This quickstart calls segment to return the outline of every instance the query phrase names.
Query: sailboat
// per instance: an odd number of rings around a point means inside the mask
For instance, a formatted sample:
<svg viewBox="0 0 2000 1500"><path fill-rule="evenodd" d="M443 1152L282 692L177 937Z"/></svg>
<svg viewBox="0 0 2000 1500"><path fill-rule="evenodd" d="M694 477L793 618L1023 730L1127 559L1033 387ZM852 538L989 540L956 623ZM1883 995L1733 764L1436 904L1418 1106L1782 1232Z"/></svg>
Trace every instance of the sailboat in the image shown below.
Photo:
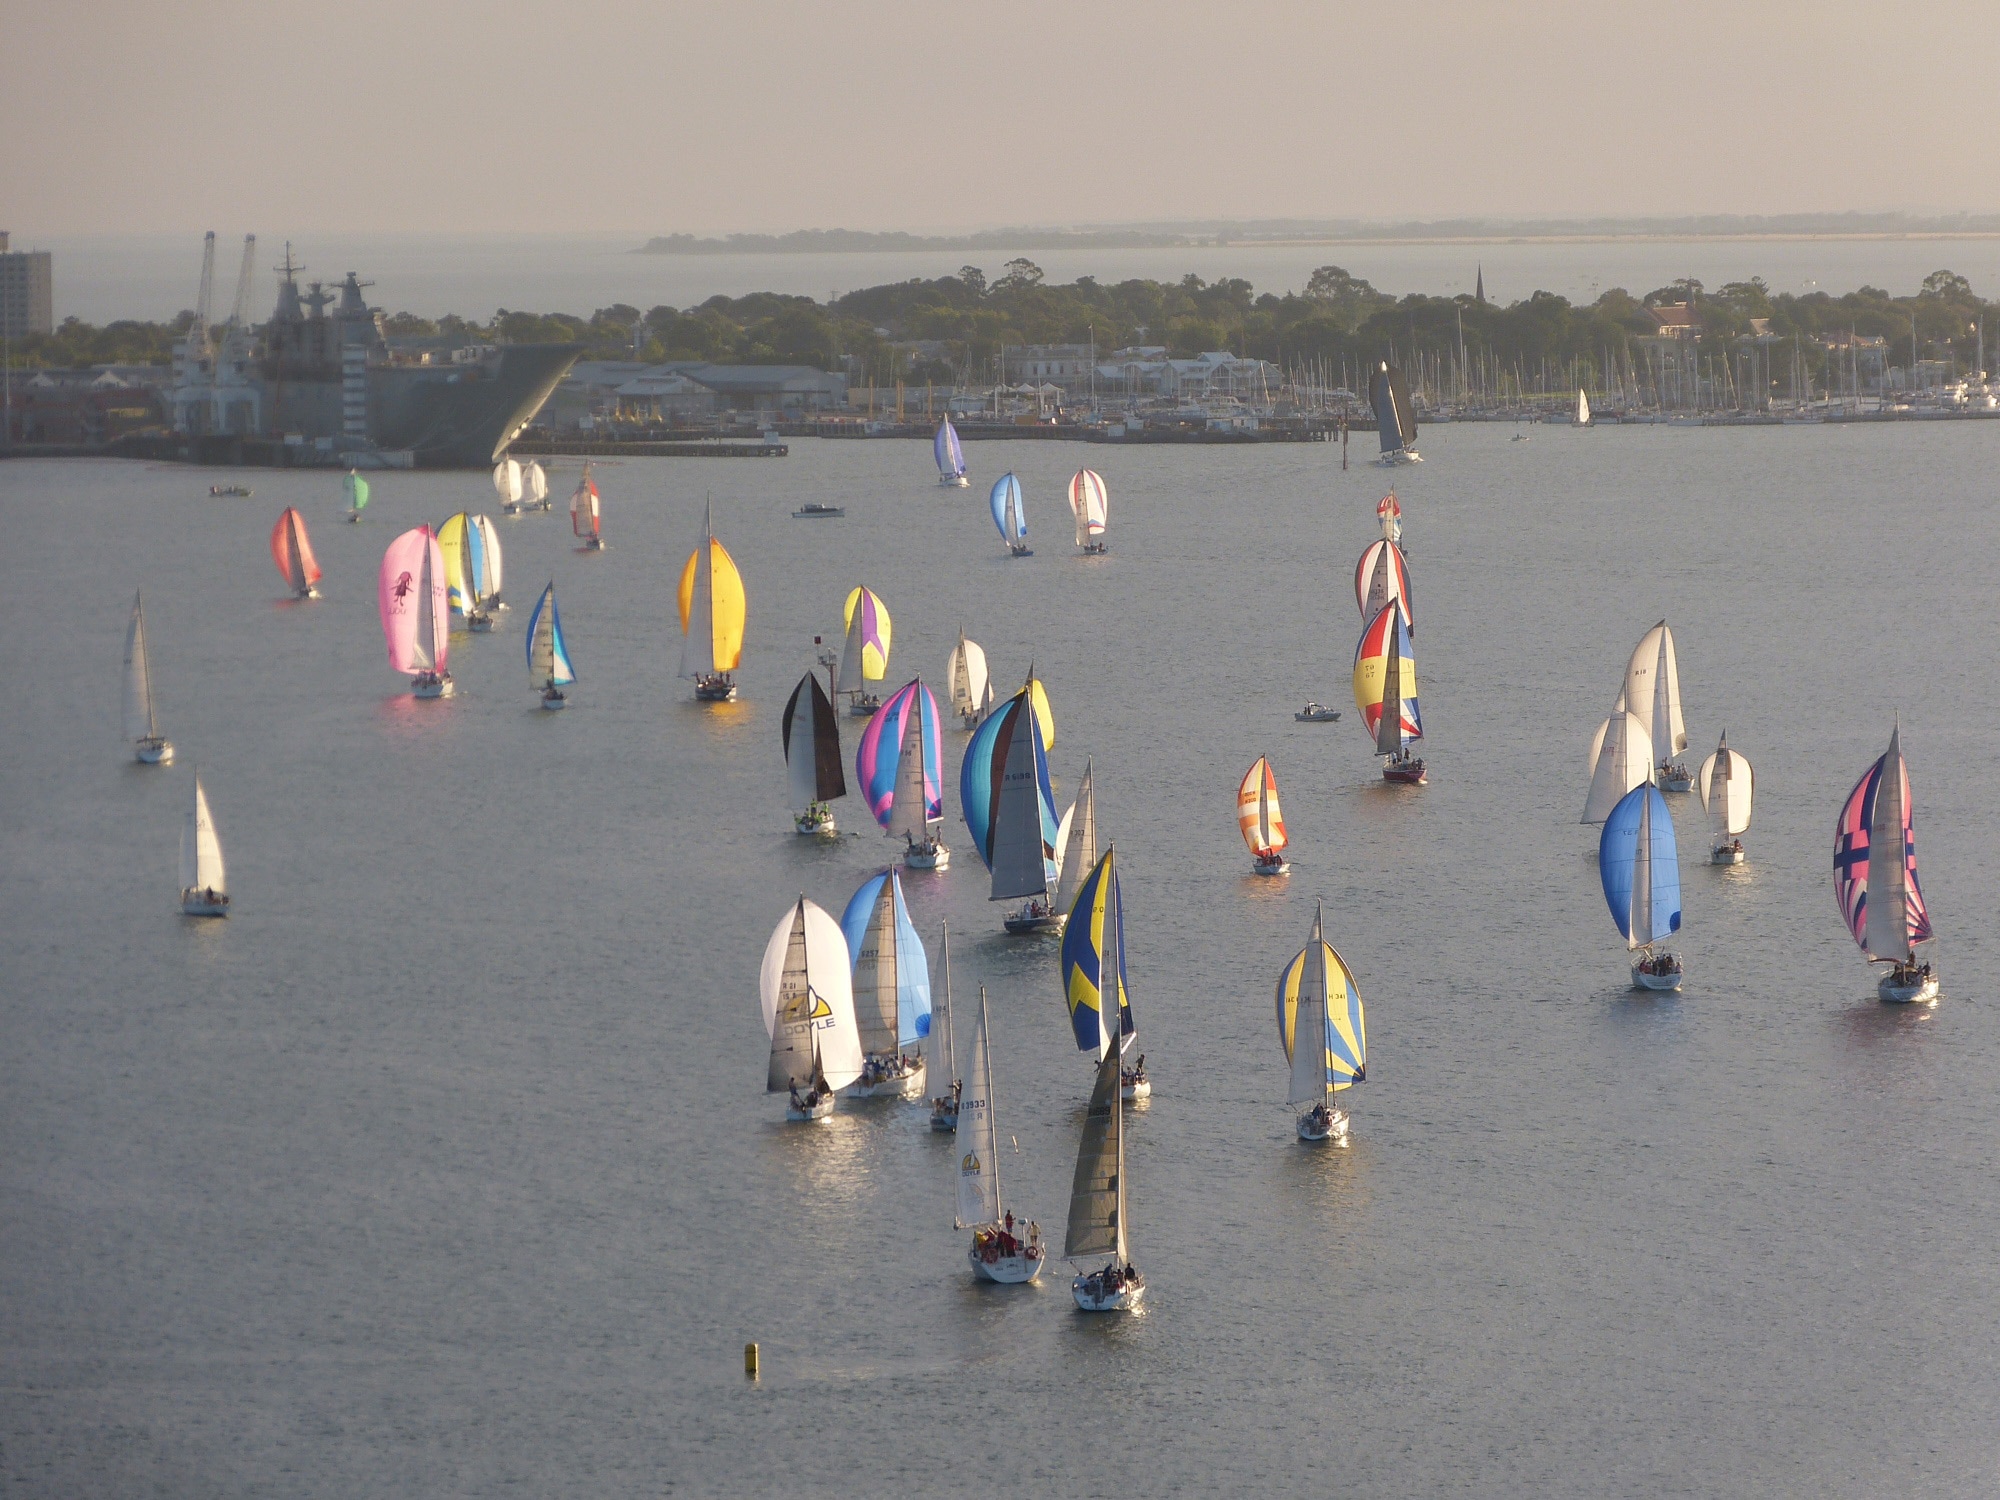
<svg viewBox="0 0 2000 1500"><path fill-rule="evenodd" d="M550 508L548 479L545 471L538 461L531 459L523 471L524 502L522 509L540 508L545 511ZM586 460L586 474L588 470L588 460Z"/></svg>
<svg viewBox="0 0 2000 1500"><path fill-rule="evenodd" d="M1579 427L1588 427L1593 425L1593 416L1586 392L1580 387L1578 391L1575 419L1575 424Z"/></svg>
<svg viewBox="0 0 2000 1500"><path fill-rule="evenodd" d="M974 729L993 704L993 692L984 651L977 643L968 640L961 628L958 643L949 658L946 675L953 712L957 714L964 729Z"/></svg>
<svg viewBox="0 0 2000 1500"><path fill-rule="evenodd" d="M1073 1278L1072 1294L1080 1311L1101 1312L1134 1308L1144 1296L1147 1284L1132 1262L1127 1232L1127 1178L1124 1145L1121 1055L1116 1028L1098 1028L1098 1071L1086 1114L1072 1186L1064 1254L1074 1264L1078 1257L1105 1255L1108 1262ZM1105 903L1099 951L1123 956L1123 944L1118 901ZM1086 924L1071 923L1071 933L1097 923L1095 914ZM1107 872L1112 855L1108 849L1099 873Z"/></svg>
<svg viewBox="0 0 2000 1500"><path fill-rule="evenodd" d="M1900 749L1900 725L1893 729L1888 751L1868 768L1845 802L1837 824L1834 863L1834 890L1848 928L1869 962L1891 965L1877 987L1882 1001L1900 1003L1932 1000L1939 994L1939 980L1930 962L1919 957L1918 948L1935 937L1917 875L1912 801L1907 770Z"/></svg>
<svg viewBox="0 0 2000 1500"><path fill-rule="evenodd" d="M132 745L137 762L152 765L164 765L173 761L174 749L170 741L160 732L153 698L141 598L135 590L124 657L123 725L125 737Z"/></svg>
<svg viewBox="0 0 2000 1500"><path fill-rule="evenodd" d="M1626 793L1605 821L1600 837L1599 858L1601 883L1610 912L1633 953L1632 978L1634 987L1652 990L1679 990L1683 978L1681 961L1662 945L1681 927L1682 913L1676 842L1672 818L1658 789L1646 782Z"/></svg>
<svg viewBox="0 0 2000 1500"><path fill-rule="evenodd" d="M1026 543L1027 527L1022 486L1011 469L993 484L989 496L991 513L1002 538L1012 556L1018 557L1033 555Z"/></svg>
<svg viewBox="0 0 2000 1500"><path fill-rule="evenodd" d="M928 957L909 917L898 872L892 865L861 883L842 913L841 925L852 959L852 989L864 1058L861 1074L849 1091L852 1098L921 1096L926 1074L925 1057L908 1050L929 1034L931 1007Z"/></svg>
<svg viewBox="0 0 2000 1500"><path fill-rule="evenodd" d="M1020 1226L1002 1201L996 1108L990 1057L988 1012L985 987L980 985L980 1004L958 1107L957 1134L958 1172L956 1229L972 1228L973 1236L966 1255L977 1277L1002 1285L1033 1282L1042 1271L1047 1254L1037 1225Z"/></svg>
<svg viewBox="0 0 2000 1500"><path fill-rule="evenodd" d="M522 469L518 461L508 457L495 465L492 478L495 490L501 500L503 514L517 514L522 509L523 483Z"/></svg>
<svg viewBox="0 0 2000 1500"><path fill-rule="evenodd" d="M1378 502L1376 513L1383 540L1399 544L1402 536L1401 509L1399 500L1393 489Z"/></svg>
<svg viewBox="0 0 2000 1500"><path fill-rule="evenodd" d="M474 595L483 620L471 620L472 628L478 630L491 629L491 614L511 608L500 597L504 580L503 557L498 528L492 518L482 514L470 518L469 533L476 543L472 553L470 572Z"/></svg>
<svg viewBox="0 0 2000 1500"><path fill-rule="evenodd" d="M275 564L298 599L316 599L320 596L315 586L322 576L322 571L316 560L302 515L295 507L288 507L280 516L271 534L271 550Z"/></svg>
<svg viewBox="0 0 2000 1500"><path fill-rule="evenodd" d="M857 749L856 776L873 816L891 838L900 835L906 839L905 865L911 869L939 870L949 867L950 851L937 835L943 815L940 717L935 696L918 678L891 696L865 727Z"/></svg>
<svg viewBox="0 0 2000 1500"><path fill-rule="evenodd" d="M1083 467L1074 475L1068 487L1067 497L1076 524L1076 545L1085 554L1104 554L1108 549L1104 538L1108 522L1108 495L1102 477L1092 470Z"/></svg>
<svg viewBox="0 0 2000 1500"><path fill-rule="evenodd" d="M183 831L180 859L180 893L183 913L191 916L226 917L229 913L229 899L222 851L198 771L194 774L189 807Z"/></svg>
<svg viewBox="0 0 2000 1500"><path fill-rule="evenodd" d="M1363 622L1371 619L1392 600L1400 606L1406 624L1414 637L1413 593L1406 558L1396 542L1385 537L1369 545L1360 556L1355 571L1355 593Z"/></svg>
<svg viewBox="0 0 2000 1500"><path fill-rule="evenodd" d="M1726 731L1721 737L1718 748L1701 766L1698 783L1703 806L1712 819L1710 863L1721 865L1741 864L1746 858L1740 835L1749 828L1752 814L1753 774L1747 758L1727 746Z"/></svg>
<svg viewBox="0 0 2000 1500"><path fill-rule="evenodd" d="M836 711L814 672L807 671L788 700L781 719L781 733L796 834L803 835L837 833L837 824L828 803L846 794Z"/></svg>
<svg viewBox="0 0 2000 1500"><path fill-rule="evenodd" d="M1105 976L1108 971L1115 975L1117 1020L1109 1028L1116 1032L1120 1057L1134 1045L1138 1036L1131 1007L1123 941L1122 889L1117 873L1113 847L1108 847L1079 887L1064 924L1059 971L1079 1051L1101 1051L1105 1041L1104 1011L1110 1003ZM1150 1098L1152 1089L1142 1053L1131 1067L1121 1067L1121 1096L1130 1102Z"/></svg>
<svg viewBox="0 0 2000 1500"><path fill-rule="evenodd" d="M944 1071L945 1091L931 1099L931 1130L938 1133L950 1133L956 1131L962 1086L958 1072L952 1023L948 920L941 919L940 960L942 996L934 1011L930 1055L941 1061Z"/></svg>
<svg viewBox="0 0 2000 1500"><path fill-rule="evenodd" d="M1644 634L1628 663L1623 691L1628 710L1643 717L1650 714L1649 731L1652 755L1658 758L1652 773L1663 791L1688 792L1693 784L1685 766L1674 759L1689 745L1682 711L1675 642L1670 628L1664 619Z"/></svg>
<svg viewBox="0 0 2000 1500"><path fill-rule="evenodd" d="M1386 362L1377 362L1369 383L1370 403L1376 416L1381 451L1377 463L1386 467L1423 461L1415 449L1417 427L1407 385L1401 371Z"/></svg>
<svg viewBox="0 0 2000 1500"><path fill-rule="evenodd" d="M467 512L458 512L438 527L436 537L439 553L442 560L449 608L464 618L469 629L483 631L491 630L491 617L480 606L478 578L482 570L484 541Z"/></svg>
<svg viewBox="0 0 2000 1500"><path fill-rule="evenodd" d="M1652 767L1652 739L1645 723L1627 708L1627 693L1622 687L1610 715L1596 730L1590 754L1591 782L1580 822L1587 824L1603 823L1618 804L1632 789L1649 783Z"/></svg>
<svg viewBox="0 0 2000 1500"><path fill-rule="evenodd" d="M370 497L370 487L366 479L360 476L356 470L350 469L343 478L343 491L347 503L346 518L349 523L358 523Z"/></svg>
<svg viewBox="0 0 2000 1500"><path fill-rule="evenodd" d="M934 455L939 474L939 482L942 486L964 488L969 486L966 463L959 436L947 413L941 422L934 437Z"/></svg>
<svg viewBox="0 0 2000 1500"><path fill-rule="evenodd" d="M760 975L761 1012L771 1043L766 1091L788 1093L787 1120L822 1121L833 1112L835 1093L861 1076L863 1057L853 1004L849 948L840 927L820 906L801 896L776 926L763 956Z"/></svg>
<svg viewBox="0 0 2000 1500"><path fill-rule="evenodd" d="M867 717L882 707L879 695L869 692L867 684L885 679L892 637L892 621L883 601L869 589L862 585L850 591L844 605L844 638L835 689L849 698L850 716Z"/></svg>
<svg viewBox="0 0 2000 1500"><path fill-rule="evenodd" d="M1310 942L1287 964L1278 979L1275 998L1278 1029L1291 1074L1288 1104L1309 1106L1296 1120L1298 1139L1315 1143L1348 1136L1349 1112L1336 1104L1335 1094L1365 1080L1366 1052L1365 1013L1357 982L1339 954L1325 941L1321 906L1317 901ZM1323 1041L1317 1050L1310 1044L1315 1035Z"/></svg>
<svg viewBox="0 0 2000 1500"><path fill-rule="evenodd" d="M541 706L546 710L560 710L566 706L566 698L561 689L577 680L567 653L552 580L535 605L528 624L526 654L532 684L541 690Z"/></svg>
<svg viewBox="0 0 2000 1500"><path fill-rule="evenodd" d="M747 607L741 575L725 547L713 536L712 505L705 505L703 537L684 565L678 589L679 616L685 639L679 676L695 680L697 700L716 702L734 700L737 690L732 674L740 665Z"/></svg>
<svg viewBox="0 0 2000 1500"><path fill-rule="evenodd" d="M386 550L378 576L378 608L392 669L412 676L412 696L420 698L451 697L455 686L448 668L448 610L445 569L438 542L427 525L421 525L397 537Z"/></svg>
<svg viewBox="0 0 2000 1500"><path fill-rule="evenodd" d="M1428 779L1424 760L1412 754L1409 747L1423 736L1410 632L1398 602L1391 601L1369 620L1358 643L1353 673L1354 698L1365 727L1374 739L1377 753L1386 757L1382 775L1390 783L1421 785Z"/></svg>
<svg viewBox="0 0 2000 1500"><path fill-rule="evenodd" d="M1094 761L1087 759L1076 797L1059 823L1057 843L1060 854L1054 910L1059 924L1066 928L1068 917L1083 883L1098 862L1093 783Z"/></svg>
<svg viewBox="0 0 2000 1500"><path fill-rule="evenodd" d="M570 511L574 535L584 540L584 550L602 550L604 546L601 534L601 497L597 487L589 472L589 464L586 460L584 472L570 500Z"/></svg>
<svg viewBox="0 0 2000 1500"><path fill-rule="evenodd" d="M1005 918L1006 931L1023 934L1058 927L1049 892L1056 880L1055 843L1058 832L1044 744L1031 690L1026 686L980 725L969 741L961 767L961 812L972 835L974 848L991 875L990 901L1026 898L1026 904Z"/></svg>
<svg viewBox="0 0 2000 1500"><path fill-rule="evenodd" d="M1288 843L1288 835L1282 816L1275 777L1266 757L1260 756L1239 784L1237 811L1240 831L1252 855L1254 872L1265 877L1288 874L1290 866L1282 854Z"/></svg>

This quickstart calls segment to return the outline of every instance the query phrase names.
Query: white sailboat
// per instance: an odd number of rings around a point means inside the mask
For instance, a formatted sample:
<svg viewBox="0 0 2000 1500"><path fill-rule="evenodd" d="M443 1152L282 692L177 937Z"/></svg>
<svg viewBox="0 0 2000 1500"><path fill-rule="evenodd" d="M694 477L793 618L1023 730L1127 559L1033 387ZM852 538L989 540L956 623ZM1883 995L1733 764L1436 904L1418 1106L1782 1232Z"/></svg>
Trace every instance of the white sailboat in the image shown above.
<svg viewBox="0 0 2000 1500"><path fill-rule="evenodd" d="M1647 717L1652 754L1657 759L1651 773L1662 790L1685 793L1691 789L1692 780L1685 765L1676 760L1689 743L1683 717L1674 638L1665 619L1644 634L1628 663L1623 693L1630 712Z"/></svg>
<svg viewBox="0 0 2000 1500"><path fill-rule="evenodd" d="M229 913L229 899L223 855L198 770L194 775L190 803L183 831L180 858L181 905L184 913L191 916L226 917Z"/></svg>
<svg viewBox="0 0 2000 1500"><path fill-rule="evenodd" d="M959 1104L957 1127L958 1176L956 1229L973 1228L973 1237L966 1256L977 1277L996 1283L1017 1284L1035 1281L1044 1267L1046 1254L1037 1224L1019 1225L1002 1200L996 1109L991 1069L986 991L982 984L966 1076Z"/></svg>
<svg viewBox="0 0 2000 1500"><path fill-rule="evenodd" d="M159 730L153 697L140 593L135 591L124 658L123 724L125 737L133 747L135 760L143 764L164 765L173 761L173 745Z"/></svg>
<svg viewBox="0 0 2000 1500"><path fill-rule="evenodd" d="M975 729L994 700L984 650L975 642L968 640L961 628L957 645L950 656L945 679L949 688L952 711L958 715L963 729Z"/></svg>
<svg viewBox="0 0 2000 1500"><path fill-rule="evenodd" d="M1312 1143L1346 1138L1350 1125L1349 1112L1336 1104L1336 1094L1365 1079L1366 1053L1365 1014L1358 986L1341 957L1324 939L1323 913L1317 901L1310 943L1293 958L1280 975L1276 991L1277 1023L1291 1074L1288 1104L1309 1106L1296 1118L1298 1139ZM1322 1041L1317 1050L1310 1043L1315 1036Z"/></svg>
<svg viewBox="0 0 2000 1500"><path fill-rule="evenodd" d="M522 508L539 508L545 511L550 509L549 487L546 473L538 461L531 459L522 472L525 502Z"/></svg>
<svg viewBox="0 0 2000 1500"><path fill-rule="evenodd" d="M1752 813L1753 773L1747 758L1727 746L1726 731L1721 737L1718 748L1701 766L1698 785L1703 806L1711 818L1711 863L1721 865L1741 864L1746 858L1740 835L1749 828Z"/></svg>
<svg viewBox="0 0 2000 1500"><path fill-rule="evenodd" d="M904 902L899 872L892 866L862 882L845 909L840 926L852 956L852 994L863 1054L862 1070L849 1091L852 1098L909 1098L921 1095L926 1075L925 1057L910 1050L928 1031L931 1008L928 961Z"/></svg>
<svg viewBox="0 0 2000 1500"><path fill-rule="evenodd" d="M1108 494L1102 477L1093 470L1086 468L1078 470L1068 486L1067 497L1075 523L1076 545L1081 552L1088 554L1103 554L1108 550L1105 534L1108 523Z"/></svg>
<svg viewBox="0 0 2000 1500"><path fill-rule="evenodd" d="M1081 1257L1109 1256L1107 1262L1073 1278L1072 1295L1080 1311L1105 1312L1135 1308L1145 1295L1146 1283L1132 1261L1127 1232L1127 1175L1124 1145L1121 1063L1117 1025L1099 1026L1100 1061L1084 1124L1074 1175L1063 1256L1074 1264ZM1122 951L1122 934L1118 930L1118 903L1112 900L1105 905L1106 936L1100 951L1116 954Z"/></svg>
<svg viewBox="0 0 2000 1500"><path fill-rule="evenodd" d="M941 920L940 961L942 996L934 1011L930 1047L931 1055L941 1061L946 1091L931 1099L931 1130L940 1133L950 1133L956 1130L963 1085L958 1073L952 1019L948 920Z"/></svg>
<svg viewBox="0 0 2000 1500"><path fill-rule="evenodd" d="M1591 408L1584 390L1580 387L1578 391L1575 424L1579 427L1588 427L1592 425L1593 419Z"/></svg>
<svg viewBox="0 0 2000 1500"><path fill-rule="evenodd" d="M824 910L802 895L777 925L767 945L760 971L761 1010L771 1045L766 1091L788 1093L787 1118L794 1121L823 1120L833 1112L835 1092L853 1082L862 1073L863 1057L853 1009L849 954L841 929Z"/></svg>
<svg viewBox="0 0 2000 1500"><path fill-rule="evenodd" d="M523 495L523 472L520 463L510 457L496 464L492 474L494 488L502 503L503 514L518 514L522 508L521 503Z"/></svg>
<svg viewBox="0 0 2000 1500"><path fill-rule="evenodd" d="M1621 689L1611 714L1597 729L1590 753L1591 783L1580 822L1601 824L1629 791L1648 782L1652 764L1652 739L1644 723L1628 710L1626 693Z"/></svg>

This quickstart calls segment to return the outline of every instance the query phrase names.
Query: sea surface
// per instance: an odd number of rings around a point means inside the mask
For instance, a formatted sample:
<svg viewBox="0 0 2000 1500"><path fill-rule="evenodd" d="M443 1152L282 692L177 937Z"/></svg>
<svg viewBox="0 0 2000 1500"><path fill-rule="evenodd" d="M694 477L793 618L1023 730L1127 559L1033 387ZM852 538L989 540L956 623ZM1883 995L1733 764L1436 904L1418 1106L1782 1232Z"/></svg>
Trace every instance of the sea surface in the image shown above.
<svg viewBox="0 0 2000 1500"><path fill-rule="evenodd" d="M1393 295L1471 293L1482 269L1488 297L1510 304L1543 289L1585 303L1620 285L1636 296L1690 275L1712 287L1761 275L1775 291L1845 293L1866 284L1911 296L1929 273L1947 267L1967 277L1981 296L2000 296L2000 239L1585 241L1301 244L1106 250L937 251L824 254L645 255L632 253L645 236L596 233L524 235L304 234L293 238L306 278L337 284L350 269L372 283L370 305L432 317L453 314L484 320L500 309L589 314L609 305L694 307L711 296L771 291L820 299L875 285L955 274L969 262L996 280L1012 257L1026 254L1056 283L1090 275L1107 284L1137 277L1177 282L1190 272L1210 281L1239 276L1261 293L1299 292L1317 267L1336 263ZM165 320L196 304L202 251L200 235L59 236L45 240L17 232L14 247L52 250L55 314L100 324L122 318ZM213 302L219 322L234 299L244 232L260 233L249 315L262 321L274 305L284 237L281 226L220 226Z"/></svg>
<svg viewBox="0 0 2000 1500"><path fill-rule="evenodd" d="M944 1483L1049 1495L1989 1496L2000 1488L2000 1021L1992 924L2000 875L1995 428L1957 424L1837 429L1426 429L1423 466L1402 472L1430 786L1387 788L1358 723L1295 724L1305 698L1344 704L1358 617L1350 580L1386 479L1327 445L1179 449L977 444L972 491L940 491L923 444L797 442L787 460L600 464L608 552L576 553L562 515L502 520L511 610L493 635L452 639L456 699L415 703L387 664L375 616L375 566L398 530L494 498L480 474L382 475L363 525L341 525L336 477L95 462L0 463L0 1197L0 1470L12 1495L395 1496L927 1493ZM892 682L939 676L960 628L984 644L1003 687L1035 665L1053 700L1062 795L1093 761L1101 828L1120 850L1134 1006L1156 1094L1130 1121L1131 1244L1152 1291L1138 1316L1080 1316L1058 1264L1037 1288L976 1285L952 1222L952 1147L917 1104L843 1105L827 1126L787 1126L764 1081L757 970L769 933L801 892L834 912L891 851L850 795L837 840L795 838L784 802L778 713L851 587L868 583L893 611ZM1683 850L1685 991L1634 994L1580 815L1588 743L1640 634L1663 615L1675 626L1694 763L1726 728L1760 792L1743 868L1707 867L1695 800L1671 797ZM957 1005L989 995L1007 1204L1059 1238L1091 1065L1070 1038L1051 940L1006 938L958 816L954 732L946 816L954 867L907 881L914 919L933 951L948 916ZM1829 889L1835 813L1900 716L1945 993L1934 1009L1883 1006ZM1271 993L1319 903L1366 996L1370 1051L1346 1150L1295 1141ZM710 498L751 600L741 702L701 707L680 679L673 585ZM170 769L139 768L119 738L120 658L132 590L143 586ZM227 852L234 915L219 923L178 914L177 844L198 766ZM1293 842L1289 878L1256 880L1234 824L1234 786L1257 754L1272 757ZM553 578L580 680L564 714L539 712L521 653L527 609ZM326 574L321 602L288 601L266 539L287 503L303 510ZM1110 555L1074 557L1059 486L1087 458L1110 485ZM983 485L1011 463L1027 485L1035 555L1009 560L987 516ZM844 520L793 520L803 500L845 504ZM248 477L252 499L211 498L209 484Z"/></svg>

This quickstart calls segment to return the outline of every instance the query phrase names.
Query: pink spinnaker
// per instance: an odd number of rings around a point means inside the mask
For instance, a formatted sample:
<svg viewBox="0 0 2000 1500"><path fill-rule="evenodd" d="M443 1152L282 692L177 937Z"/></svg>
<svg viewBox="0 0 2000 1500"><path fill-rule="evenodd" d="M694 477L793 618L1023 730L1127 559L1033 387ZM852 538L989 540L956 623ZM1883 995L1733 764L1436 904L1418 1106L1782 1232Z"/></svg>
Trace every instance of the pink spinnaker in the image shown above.
<svg viewBox="0 0 2000 1500"><path fill-rule="evenodd" d="M381 620L391 666L396 671L413 675L431 671L442 672L446 669L448 621L445 577L442 555L429 526L420 526L396 538L386 550L378 579L378 598Z"/></svg>

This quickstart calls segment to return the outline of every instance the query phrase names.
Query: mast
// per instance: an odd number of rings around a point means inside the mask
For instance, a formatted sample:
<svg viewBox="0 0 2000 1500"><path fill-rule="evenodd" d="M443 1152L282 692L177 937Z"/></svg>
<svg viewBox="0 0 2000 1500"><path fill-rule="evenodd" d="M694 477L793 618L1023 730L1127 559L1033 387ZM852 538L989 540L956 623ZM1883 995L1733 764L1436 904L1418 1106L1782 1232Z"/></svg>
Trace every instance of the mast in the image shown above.
<svg viewBox="0 0 2000 1500"><path fill-rule="evenodd" d="M1107 961L1112 975L1112 1011L1108 1025L1100 1009L1100 1037L1109 1054L1113 1085L1110 1092L1110 1125L1114 1154L1113 1254L1115 1263L1123 1264L1129 1259L1125 1227L1126 1194L1124 1149L1122 1129L1122 1074L1121 1057L1123 998L1121 908L1114 861L1107 870L1111 885L1106 902L1106 945L1100 963L1100 977ZM1100 982L1100 1003L1105 989Z"/></svg>
<svg viewBox="0 0 2000 1500"><path fill-rule="evenodd" d="M1322 904L1316 900L1313 939L1319 993L1322 1005L1321 1032L1318 1042L1320 1055L1318 1069L1323 1083L1323 1101L1330 1111L1333 1097L1331 1074L1326 1062L1326 1040L1324 1034L1330 1015L1331 1003L1329 976L1325 959L1326 946L1324 942ZM1295 1051L1299 1043L1295 1023L1294 1040Z"/></svg>
<svg viewBox="0 0 2000 1500"><path fill-rule="evenodd" d="M982 1060L987 1096L987 1113L993 1147L991 1151L996 1223L1004 1218L1004 1201L997 1144L997 1092L994 1085L990 1057L990 1042L988 1028L986 988L982 983L980 987L980 1025L977 1034L978 1042L985 1053Z"/></svg>

